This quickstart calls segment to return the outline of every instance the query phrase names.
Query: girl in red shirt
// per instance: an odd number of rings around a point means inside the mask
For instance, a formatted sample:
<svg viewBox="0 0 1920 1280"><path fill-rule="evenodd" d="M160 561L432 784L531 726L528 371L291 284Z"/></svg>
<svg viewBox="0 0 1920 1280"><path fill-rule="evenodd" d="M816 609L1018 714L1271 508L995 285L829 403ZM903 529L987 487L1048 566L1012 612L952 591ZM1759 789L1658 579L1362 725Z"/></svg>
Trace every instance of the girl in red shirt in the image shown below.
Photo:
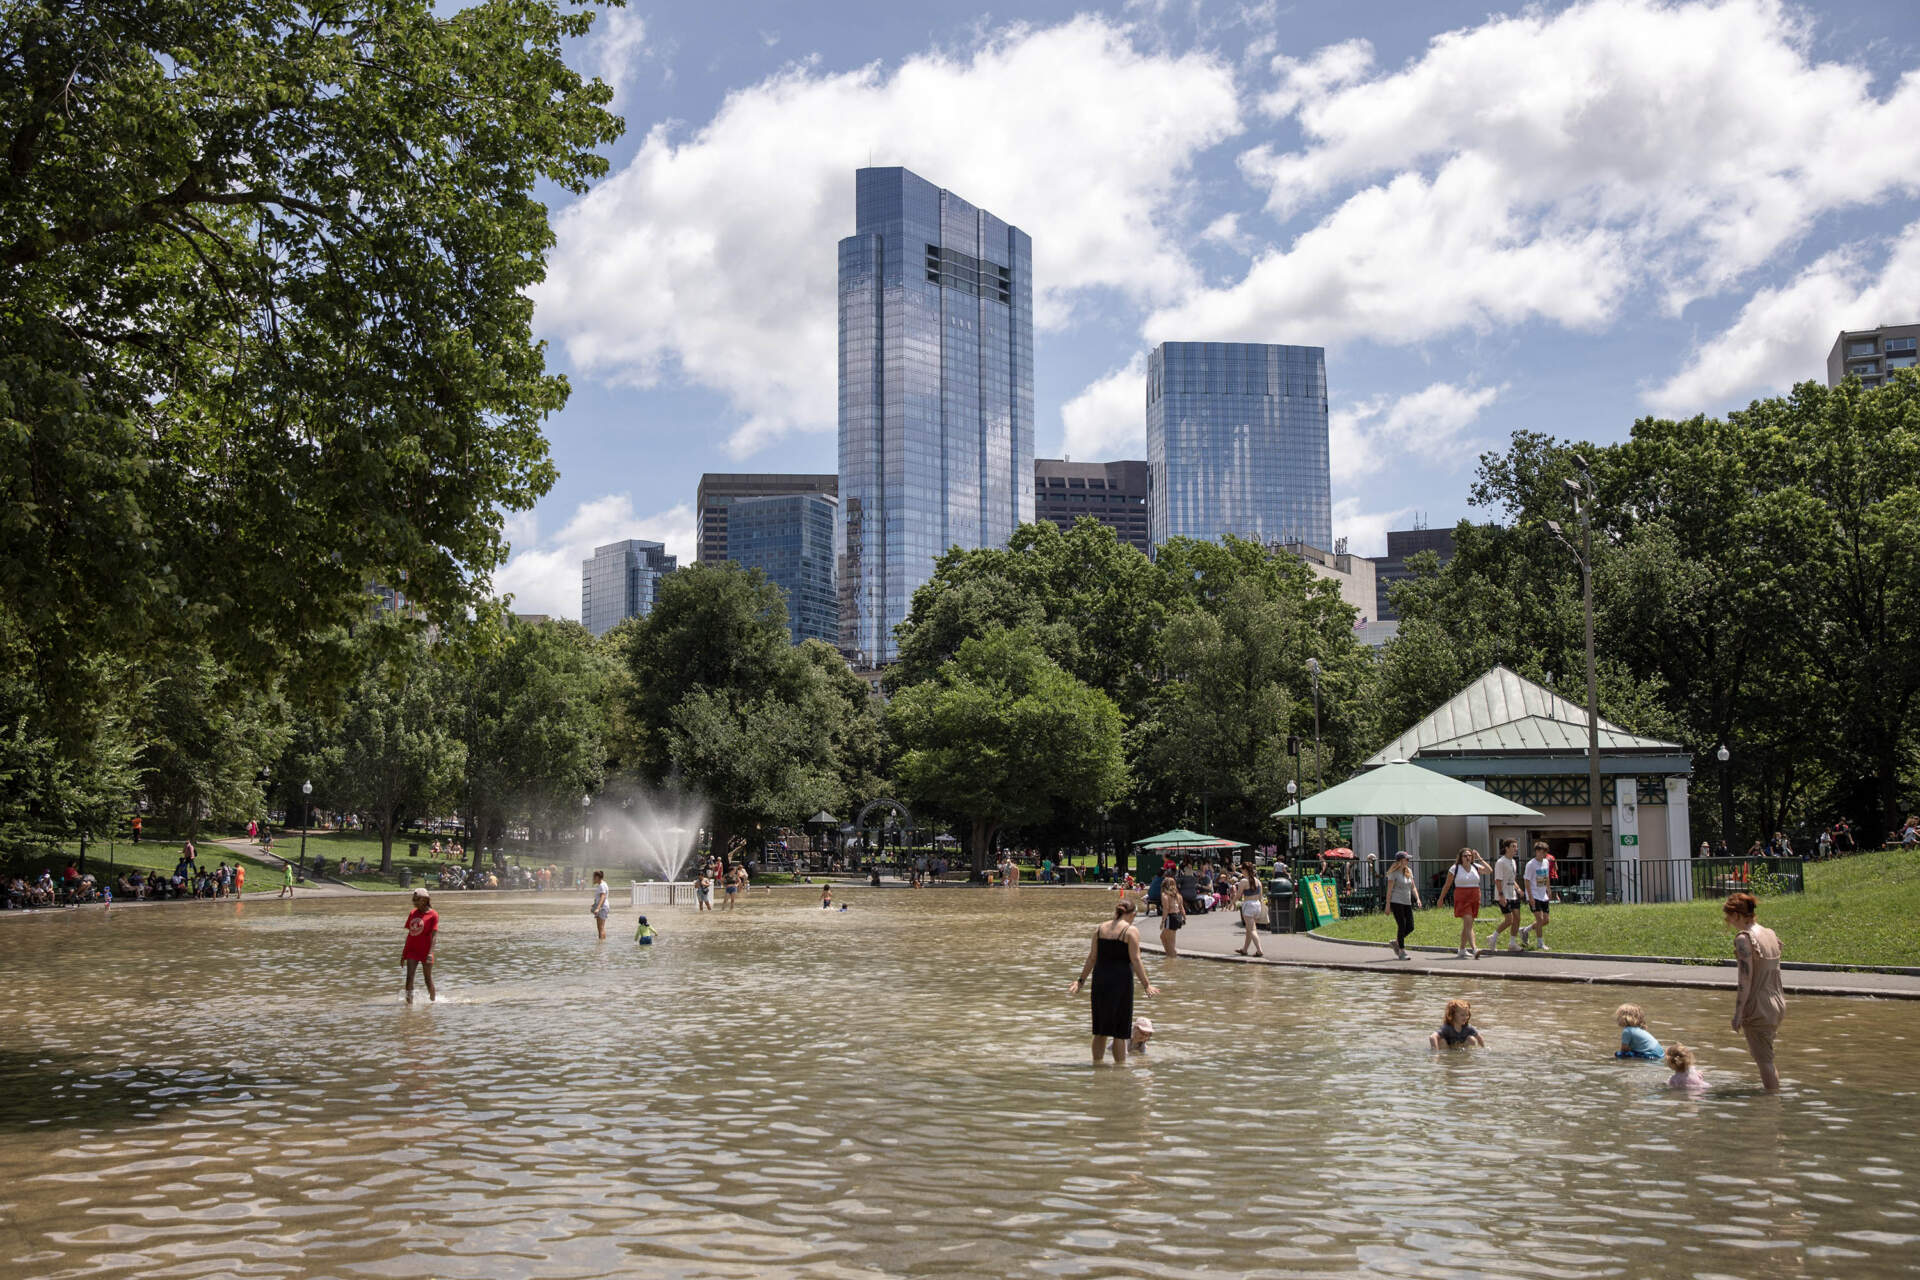
<svg viewBox="0 0 1920 1280"><path fill-rule="evenodd" d="M402 955L405 966L405 997L408 1004L412 1003L415 972L417 966L423 968L426 988L430 1002L437 999L432 976L433 951L439 920L438 913L431 908L429 893L418 889L412 894L413 908L406 921L407 936Z"/></svg>

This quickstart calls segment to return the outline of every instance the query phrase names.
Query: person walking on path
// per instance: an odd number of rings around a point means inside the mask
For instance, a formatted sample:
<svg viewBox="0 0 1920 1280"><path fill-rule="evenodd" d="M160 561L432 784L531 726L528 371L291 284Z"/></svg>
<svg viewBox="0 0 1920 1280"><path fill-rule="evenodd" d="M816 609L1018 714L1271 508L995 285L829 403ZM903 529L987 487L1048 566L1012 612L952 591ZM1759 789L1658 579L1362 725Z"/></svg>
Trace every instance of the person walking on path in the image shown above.
<svg viewBox="0 0 1920 1280"><path fill-rule="evenodd" d="M1414 911L1422 905L1408 852L1399 850L1387 874L1387 891L1388 903L1396 923L1396 936L1393 946L1397 958L1404 960L1408 958L1404 942L1414 929Z"/></svg>
<svg viewBox="0 0 1920 1280"><path fill-rule="evenodd" d="M1178 957L1176 934L1186 923L1186 906L1173 876L1168 875L1163 878L1161 906L1161 920L1160 939L1166 958Z"/></svg>
<svg viewBox="0 0 1920 1280"><path fill-rule="evenodd" d="M412 1004L416 967L422 970L430 1003L437 1000L432 974L433 952L439 921L438 913L432 909L429 895L424 889L416 889L412 895L413 908L405 923L407 937L403 947L402 957L405 970L405 1003Z"/></svg>
<svg viewBox="0 0 1920 1280"><path fill-rule="evenodd" d="M1757 901L1751 893L1740 892L1729 896L1722 910L1728 927L1736 930L1735 943L1738 983L1732 1029L1743 1033L1767 1093L1779 1092L1779 1079L1775 1064L1775 1037L1786 1007L1780 971L1781 945L1775 932L1756 923Z"/></svg>
<svg viewBox="0 0 1920 1280"><path fill-rule="evenodd" d="M1536 841L1532 847L1532 856L1523 870L1522 876L1534 922L1520 931L1521 950L1526 949L1527 934L1532 933L1541 951L1551 951L1545 940L1545 931L1550 920L1551 888L1553 865L1548 853L1548 847L1544 841Z"/></svg>
<svg viewBox="0 0 1920 1280"><path fill-rule="evenodd" d="M1493 895L1497 910L1501 913L1502 920L1487 945L1490 950L1498 951L1500 934L1504 932L1508 934L1508 951L1520 951L1522 897L1518 883L1517 840L1507 837L1501 841L1493 872Z"/></svg>
<svg viewBox="0 0 1920 1280"><path fill-rule="evenodd" d="M1262 886L1253 864L1249 862L1243 865L1238 887L1239 895L1239 911L1244 927L1243 945L1235 953L1244 956L1250 953L1257 958L1264 955L1257 934L1257 925L1262 903Z"/></svg>
<svg viewBox="0 0 1920 1280"><path fill-rule="evenodd" d="M1456 856L1456 863L1449 869L1442 893L1443 898L1449 888L1452 892L1455 916L1462 924L1457 954L1459 958L1479 958L1475 925L1480 905L1482 884L1491 877L1491 871L1477 850L1462 848Z"/></svg>
<svg viewBox="0 0 1920 1280"><path fill-rule="evenodd" d="M595 870L592 875L593 896L590 912L594 917L599 940L604 941L606 934L606 922L610 915L610 887L605 880L603 871Z"/></svg>
<svg viewBox="0 0 1920 1280"><path fill-rule="evenodd" d="M1097 927L1080 976L1070 985L1069 992L1076 995L1091 973L1092 1062L1097 1065L1101 1062L1110 1043L1115 1064L1124 1064L1134 1032L1133 985L1136 977L1148 998L1158 993L1150 982L1140 955L1138 930L1133 923L1135 906L1125 898L1116 905L1113 918Z"/></svg>

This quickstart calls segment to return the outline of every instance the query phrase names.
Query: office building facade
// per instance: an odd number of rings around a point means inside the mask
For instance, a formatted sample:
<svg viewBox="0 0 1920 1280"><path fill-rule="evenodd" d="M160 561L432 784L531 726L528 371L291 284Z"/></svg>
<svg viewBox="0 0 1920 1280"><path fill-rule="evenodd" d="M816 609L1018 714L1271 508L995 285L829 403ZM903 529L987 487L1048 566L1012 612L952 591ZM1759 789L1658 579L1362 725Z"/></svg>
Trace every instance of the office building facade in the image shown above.
<svg viewBox="0 0 1920 1280"><path fill-rule="evenodd" d="M659 580L676 568L676 557L666 554L663 543L629 539L596 548L593 557L583 562L581 622L596 636L604 634L628 618L647 615L656 599Z"/></svg>
<svg viewBox="0 0 1920 1280"><path fill-rule="evenodd" d="M1408 558L1423 552L1433 552L1443 565L1452 558L1454 550L1453 528L1430 529L1420 528L1411 530L1389 531L1387 535L1387 555L1373 558L1377 595L1373 615L1376 620L1397 621L1400 616L1392 607L1389 597L1392 586L1413 576L1407 565Z"/></svg>
<svg viewBox="0 0 1920 1280"><path fill-rule="evenodd" d="M1155 546L1177 536L1213 540L1236 535L1265 544L1298 542L1324 548L1332 544L1327 395L1323 348L1264 344L1167 342L1153 350L1149 362L1146 395L1150 525Z"/></svg>
<svg viewBox="0 0 1920 1280"><path fill-rule="evenodd" d="M1052 522L1065 532L1081 517L1090 516L1114 530L1120 541L1146 554L1150 551L1147 463L1143 460L1083 463L1052 459L1036 459L1034 480L1035 520Z"/></svg>
<svg viewBox="0 0 1920 1280"><path fill-rule="evenodd" d="M703 563L721 563L729 558L729 509L736 499L795 494L820 494L838 496L838 475L762 473L710 473L702 475L697 489L696 504L698 523L696 561Z"/></svg>
<svg viewBox="0 0 1920 1280"><path fill-rule="evenodd" d="M1841 331L1827 359L1827 379L1829 387L1838 386L1847 376L1858 376L1865 387L1877 387L1887 381L1894 372L1904 368L1914 368L1920 353L1920 323L1882 327L1861 331Z"/></svg>
<svg viewBox="0 0 1920 1280"><path fill-rule="evenodd" d="M902 168L867 168L856 171L856 233L839 243L839 489L843 538L839 580L840 647L860 664L883 665L895 657L894 632L939 555L950 549L1004 545L1016 526L1033 518L1032 240L1016 227Z"/></svg>
<svg viewBox="0 0 1920 1280"><path fill-rule="evenodd" d="M834 540L838 503L834 496L815 492L733 499L729 516L728 557L743 568L760 570L786 595L790 636L795 645L812 638L837 646L839 629Z"/></svg>

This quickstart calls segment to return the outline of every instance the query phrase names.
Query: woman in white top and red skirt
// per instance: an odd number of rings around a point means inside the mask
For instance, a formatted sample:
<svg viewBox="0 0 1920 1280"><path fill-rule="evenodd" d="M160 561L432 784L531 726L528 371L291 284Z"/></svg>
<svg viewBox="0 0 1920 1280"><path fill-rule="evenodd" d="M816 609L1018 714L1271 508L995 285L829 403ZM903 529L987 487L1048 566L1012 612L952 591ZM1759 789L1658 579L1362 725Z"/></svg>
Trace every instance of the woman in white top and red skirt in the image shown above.
<svg viewBox="0 0 1920 1280"><path fill-rule="evenodd" d="M1456 856L1456 862L1449 870L1443 891L1452 890L1455 917L1462 923L1458 952L1459 958L1478 958L1477 942L1474 930L1482 895L1482 888L1491 878L1491 869L1477 850L1462 848Z"/></svg>

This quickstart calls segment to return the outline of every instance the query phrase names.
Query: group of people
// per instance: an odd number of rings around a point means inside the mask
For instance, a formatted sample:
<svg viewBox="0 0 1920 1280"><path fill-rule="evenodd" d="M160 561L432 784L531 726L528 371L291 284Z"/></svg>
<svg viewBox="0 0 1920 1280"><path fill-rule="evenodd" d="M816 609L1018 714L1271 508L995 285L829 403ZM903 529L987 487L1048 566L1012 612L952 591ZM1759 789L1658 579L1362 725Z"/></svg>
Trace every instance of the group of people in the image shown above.
<svg viewBox="0 0 1920 1280"><path fill-rule="evenodd" d="M1148 998L1158 994L1142 962L1134 899L1123 894L1111 918L1096 928L1080 973L1068 989L1074 995L1091 980L1091 1053L1096 1065L1110 1055L1121 1064L1138 1045L1133 1008L1135 981ZM1778 1092L1779 1079L1775 1061L1775 1040L1786 1009L1780 966L1782 949L1776 932L1757 923L1758 902L1749 892L1730 895L1723 907L1724 921L1733 932L1738 976L1731 1027L1744 1036L1766 1092ZM1614 1013L1621 1037L1615 1057L1662 1060L1673 1070L1669 1085L1683 1090L1705 1087L1693 1048L1678 1043L1662 1046L1647 1028L1645 1013L1637 1005L1623 1004ZM1427 1037L1432 1050L1486 1046L1485 1038L1472 1022L1472 1005L1466 998L1447 1002L1442 1025ZM1468 855L1479 856L1465 849L1449 876L1458 903L1462 890L1477 898L1478 883L1461 886L1461 878L1486 868L1483 861L1470 873ZM1411 882L1404 852L1397 859L1392 873ZM1497 887L1512 888L1515 882L1510 871L1503 883L1498 870L1487 869ZM1166 895L1166 909L1185 915L1178 893ZM1513 841L1505 841L1502 860L1511 860ZM1249 941L1257 936L1250 921L1247 928ZM1166 955L1173 959L1177 953L1167 944ZM1163 917L1163 945L1169 940ZM1536 860L1545 845L1535 845ZM1252 878L1251 864L1242 870Z"/></svg>
<svg viewBox="0 0 1920 1280"><path fill-rule="evenodd" d="M1502 933L1506 935L1508 952L1528 950L1529 940L1541 951L1552 950L1545 938L1551 919L1554 860L1545 841L1536 841L1524 868L1518 862L1518 841L1510 838L1501 840L1498 859L1490 866L1478 850L1463 847L1445 875L1440 897L1451 897L1455 917L1460 921L1458 957L1477 959L1482 950L1476 930L1484 895L1490 896L1501 922L1486 943L1486 949L1497 950ZM1408 852L1399 851L1387 873L1387 903L1397 925L1393 949L1398 959L1408 959L1405 941L1414 929L1414 911L1424 906ZM1522 924L1522 914L1531 915L1531 922Z"/></svg>
<svg viewBox="0 0 1920 1280"><path fill-rule="evenodd" d="M712 897L716 884L722 888L725 909L733 910L737 900L749 886L749 874L744 864L736 864L729 870L723 861L717 858L701 869L695 881L697 911L713 911Z"/></svg>
<svg viewBox="0 0 1920 1280"><path fill-rule="evenodd" d="M1160 923L1160 942L1167 957L1178 957L1177 933L1185 926L1188 915L1224 910L1237 911L1243 925L1243 941L1236 954L1262 957L1257 926L1265 921L1264 889L1251 860L1235 868L1221 868L1210 862L1187 860L1165 862L1159 873L1148 884L1141 897L1150 915L1157 912ZM1132 895L1123 891L1123 902L1132 903Z"/></svg>

